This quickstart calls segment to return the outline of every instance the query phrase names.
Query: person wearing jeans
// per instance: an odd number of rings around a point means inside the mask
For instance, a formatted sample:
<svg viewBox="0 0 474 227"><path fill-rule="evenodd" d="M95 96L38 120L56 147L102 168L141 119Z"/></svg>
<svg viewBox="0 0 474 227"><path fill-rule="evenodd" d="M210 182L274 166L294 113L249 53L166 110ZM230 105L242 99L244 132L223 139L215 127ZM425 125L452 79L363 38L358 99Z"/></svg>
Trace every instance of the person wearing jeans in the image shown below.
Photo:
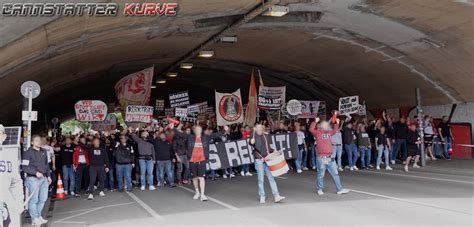
<svg viewBox="0 0 474 227"><path fill-rule="evenodd" d="M263 161L259 159L255 159L255 167L257 172L258 178L258 194L261 198L265 198L264 182L264 178L266 174L272 192L272 194L275 198L280 196L276 182L268 167L268 165Z"/></svg>
<svg viewBox="0 0 474 227"><path fill-rule="evenodd" d="M375 145L376 143L378 153L376 163L376 169L378 170L380 169L380 165L382 161L382 154L384 154L385 164L385 169L388 170L392 170L392 169L389 165L389 161L390 141L385 132L385 128L386 127L382 126L379 128L379 132L375 137Z"/></svg>
<svg viewBox="0 0 474 227"><path fill-rule="evenodd" d="M360 154L361 152L361 165L363 169L367 169L372 168L371 161L371 144L370 140L369 135L366 131L365 125L361 124L360 124L357 131L357 138Z"/></svg>
<svg viewBox="0 0 474 227"><path fill-rule="evenodd" d="M73 161L74 145L73 147L71 138L67 137L66 137L65 141L65 145L61 147L60 153L61 157L62 170L63 178L64 189L66 196L69 192L72 196L74 196L75 190L75 175L73 165Z"/></svg>
<svg viewBox="0 0 474 227"><path fill-rule="evenodd" d="M342 134L344 144L344 148L347 154L349 166L351 171L355 170L359 170L358 169L356 165L358 157L358 153L357 146L355 143L357 138L354 132L353 127L353 123L349 121L343 129Z"/></svg>
<svg viewBox="0 0 474 227"><path fill-rule="evenodd" d="M164 132L158 132L157 138L154 140L155 152L155 156L157 160L156 164L157 166L157 178L158 182L157 186L164 186L165 182L164 176L166 172L167 177L167 181L171 187L175 187L174 179L173 162L175 162L175 154L172 150L172 144L166 140L166 136Z"/></svg>
<svg viewBox="0 0 474 227"><path fill-rule="evenodd" d="M343 171L342 162L342 134L340 130L336 130L338 131L331 137L332 148L332 153L331 157L337 159L338 171Z"/></svg>
<svg viewBox="0 0 474 227"><path fill-rule="evenodd" d="M441 140L441 141L443 144L443 155L445 159L450 160L449 150L452 148L452 141L453 139L448 116L444 116L442 117L442 121L438 126L438 132L440 136Z"/></svg>
<svg viewBox="0 0 474 227"><path fill-rule="evenodd" d="M157 167L158 171L157 172L158 186L163 186L165 181L164 182L165 172L166 174L166 179L170 186L175 186L174 180L174 176L172 166L173 164L171 160L158 160L157 163Z"/></svg>
<svg viewBox="0 0 474 227"><path fill-rule="evenodd" d="M296 167L297 173L302 173L303 168L306 168L306 157L305 152L306 154L305 136L304 132L301 130L301 126L297 121L295 124L295 132L297 136L298 151L298 155L296 161Z"/></svg>
<svg viewBox="0 0 474 227"><path fill-rule="evenodd" d="M33 226L39 226L48 222L41 216L44 205L48 198L48 191L49 185L52 181L50 175L50 171L47 159L47 154L45 150L41 148L41 137L37 135L33 135L31 141L33 146L23 153L21 164L23 172L26 174L25 184L29 192L33 194L28 202L28 209L32 222Z"/></svg>
<svg viewBox="0 0 474 227"><path fill-rule="evenodd" d="M140 132L140 137L133 133L131 128L129 128L128 131L131 138L137 143L138 149L138 155L140 171L140 184L141 182L140 190L145 190L147 185L146 180L146 175L148 178L148 184L149 190L153 190L157 189L153 185L153 173L154 165L156 160L155 151L154 145L150 142L148 140L149 135L147 131Z"/></svg>
<svg viewBox="0 0 474 227"><path fill-rule="evenodd" d="M395 160L397 159L398 153L401 149L402 151L402 160L406 160L407 156L407 140L408 128L406 120L406 118L402 117L401 117L399 121L393 124L394 135L393 135L395 139L395 143L393 147L393 150L391 160L391 164L395 164Z"/></svg>
<svg viewBox="0 0 474 227"><path fill-rule="evenodd" d="M141 190L145 190L147 184L147 180L148 180L149 190L155 190L155 188L153 185L153 179L154 161L151 159L146 159L145 157L141 157L140 159L139 157L140 178L140 182L141 186L140 188Z"/></svg>
<svg viewBox="0 0 474 227"><path fill-rule="evenodd" d="M123 182L125 177L126 186L126 190L130 192L132 191L132 180L131 176L132 172L132 168L135 166L134 161L135 159L133 146L127 143L127 137L124 135L120 135L120 142L117 143L115 147L114 157L117 176L118 189L121 193L124 189L124 185Z"/></svg>
<svg viewBox="0 0 474 227"><path fill-rule="evenodd" d="M335 160L331 156L332 152L332 145L331 141L333 136L335 135L339 128L339 124L340 120L338 118L334 127L332 129L328 121L322 121L317 130L315 125L319 122L319 118L316 118L316 121L312 123L310 127L310 131L315 138L317 143L318 157L318 171L316 181L316 188L318 195L323 195L324 183L324 176L327 169L335 183L337 194L345 194L349 192L349 190L343 188L338 173L337 166Z"/></svg>
<svg viewBox="0 0 474 227"><path fill-rule="evenodd" d="M189 160L187 157L187 147L186 140L182 138L178 137L175 137L172 144L173 150L175 153L176 163L177 165L176 178L179 184L183 183L184 184L190 183L189 182Z"/></svg>

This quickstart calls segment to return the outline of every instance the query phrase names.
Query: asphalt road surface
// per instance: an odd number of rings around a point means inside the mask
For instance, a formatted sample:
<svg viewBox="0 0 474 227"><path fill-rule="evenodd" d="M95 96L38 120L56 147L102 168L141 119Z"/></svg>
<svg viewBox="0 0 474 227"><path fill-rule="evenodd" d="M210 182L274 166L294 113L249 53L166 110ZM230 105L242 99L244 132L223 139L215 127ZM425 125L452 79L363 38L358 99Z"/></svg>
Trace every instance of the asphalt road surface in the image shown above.
<svg viewBox="0 0 474 227"><path fill-rule="evenodd" d="M171 188L159 188L155 191L145 191L135 190L131 193L107 192L105 197L96 196L94 201L85 200L85 197L56 201L48 212L49 226L169 226L173 225L200 226L212 225L217 226L273 226L277 225L290 226L327 226L331 225L352 226L473 226L474 220L474 161L468 160L440 161L428 162L429 166L406 173L401 170L401 165L396 165L393 171L360 170L353 172L346 170L340 174L344 186L353 191L346 195L336 195L335 188L330 177L326 172L324 196L318 196L315 191L316 171L305 171L301 174L289 173L277 179L279 190L287 199L278 204L273 203L268 186L266 181L267 204L258 204L256 175L249 177L238 177L231 179L221 179L213 182L208 181L206 193L210 198L206 203L192 199L193 191L191 186Z"/></svg>

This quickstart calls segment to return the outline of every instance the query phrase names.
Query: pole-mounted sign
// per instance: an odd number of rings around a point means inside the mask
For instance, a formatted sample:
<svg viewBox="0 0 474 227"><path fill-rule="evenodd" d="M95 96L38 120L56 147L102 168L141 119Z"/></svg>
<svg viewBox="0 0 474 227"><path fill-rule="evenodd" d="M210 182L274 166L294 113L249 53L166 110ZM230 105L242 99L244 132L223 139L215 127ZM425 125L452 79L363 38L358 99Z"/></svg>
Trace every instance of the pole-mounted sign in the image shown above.
<svg viewBox="0 0 474 227"><path fill-rule="evenodd" d="M28 123L27 130L27 147L28 149L31 145L31 134L32 110L32 100L40 95L41 91L39 84L33 81L25 81L21 86L20 91L22 95L26 98L28 98L28 115L27 119Z"/></svg>

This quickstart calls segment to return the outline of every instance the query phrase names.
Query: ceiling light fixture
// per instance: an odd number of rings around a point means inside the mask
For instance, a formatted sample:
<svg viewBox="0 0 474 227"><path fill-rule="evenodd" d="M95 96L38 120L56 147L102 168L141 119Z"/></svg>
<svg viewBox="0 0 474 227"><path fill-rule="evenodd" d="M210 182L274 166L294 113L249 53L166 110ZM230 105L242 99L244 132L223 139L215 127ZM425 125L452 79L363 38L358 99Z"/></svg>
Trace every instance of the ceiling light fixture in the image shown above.
<svg viewBox="0 0 474 227"><path fill-rule="evenodd" d="M220 42L225 43L236 43L238 39L237 40L237 36L224 36L220 38Z"/></svg>
<svg viewBox="0 0 474 227"><path fill-rule="evenodd" d="M289 11L289 7L281 5L272 5L274 6L270 6L267 11L263 13L264 16L268 16L279 17L286 15Z"/></svg>
<svg viewBox="0 0 474 227"><path fill-rule="evenodd" d="M193 64L191 63L181 63L180 68L185 69L192 69L193 68Z"/></svg>
<svg viewBox="0 0 474 227"><path fill-rule="evenodd" d="M164 79L158 79L156 82L156 83L161 84L165 84L166 82L166 80Z"/></svg>
<svg viewBox="0 0 474 227"><path fill-rule="evenodd" d="M168 77L173 78L178 76L178 73L176 72L169 72L165 75Z"/></svg>
<svg viewBox="0 0 474 227"><path fill-rule="evenodd" d="M214 51L208 50L206 51L200 51L198 55L199 57L208 58L212 57L214 55Z"/></svg>

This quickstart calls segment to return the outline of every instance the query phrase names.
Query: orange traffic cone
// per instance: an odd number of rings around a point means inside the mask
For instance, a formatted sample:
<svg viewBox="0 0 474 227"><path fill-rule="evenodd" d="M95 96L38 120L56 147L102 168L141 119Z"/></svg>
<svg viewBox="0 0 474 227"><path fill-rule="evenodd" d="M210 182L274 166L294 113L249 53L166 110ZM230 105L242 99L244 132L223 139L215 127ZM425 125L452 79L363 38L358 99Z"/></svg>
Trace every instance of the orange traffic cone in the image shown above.
<svg viewBox="0 0 474 227"><path fill-rule="evenodd" d="M62 180L61 175L58 175L57 185L56 200L61 200L65 199L65 193L64 191L63 184Z"/></svg>

